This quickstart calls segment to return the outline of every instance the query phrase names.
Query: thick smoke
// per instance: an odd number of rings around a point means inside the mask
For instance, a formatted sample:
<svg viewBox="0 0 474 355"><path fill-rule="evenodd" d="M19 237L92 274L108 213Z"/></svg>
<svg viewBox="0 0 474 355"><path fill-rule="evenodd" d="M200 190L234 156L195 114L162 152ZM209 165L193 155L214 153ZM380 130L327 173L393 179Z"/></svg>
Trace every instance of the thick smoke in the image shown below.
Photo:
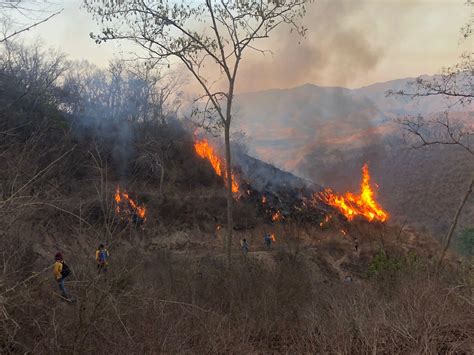
<svg viewBox="0 0 474 355"><path fill-rule="evenodd" d="M74 70L70 70L65 79L64 87L67 92L76 93L67 105L75 124L76 132L81 135L92 135L100 145L106 146L111 153L118 174L122 177L126 177L128 165L133 161L135 150L135 131L151 122L157 122L163 124L176 115L176 109L168 107L170 101L172 107L178 107L178 102L176 97L177 89L174 82L164 79L161 75L160 71L146 63L141 62L133 65L120 61L111 62L108 70L99 69L87 63L74 63Z"/></svg>
<svg viewBox="0 0 474 355"><path fill-rule="evenodd" d="M383 150L370 148L378 145L381 133L385 130L384 116L373 102L351 90L335 88L324 88L308 85L289 90L281 90L243 95L238 98L238 105L240 109L240 125L249 135L250 153L283 169L323 185L346 189L357 185L361 165L367 161L374 161ZM348 165L347 161L353 162L353 167Z"/></svg>
<svg viewBox="0 0 474 355"><path fill-rule="evenodd" d="M375 70L390 53L395 43L400 43L409 32L393 29L410 25L414 14L420 12L419 1L394 3L339 0L322 0L310 4L304 21L308 29L306 38L302 39L282 29L266 44L274 52L270 59L258 53L245 59L239 79L239 91L250 91L255 93L239 97L238 122L250 137L251 153L282 168L319 183L341 189L357 188L361 167L364 162L376 164L384 158L384 135L393 128L387 122L384 91L390 89L381 87L375 90L377 97L372 97L370 92L359 92L338 88L323 88L307 85L290 90L277 90L260 93L255 91L270 87L287 88L305 83L349 87ZM401 12L407 15L402 18L392 15Z"/></svg>
<svg viewBox="0 0 474 355"><path fill-rule="evenodd" d="M307 14L303 21L308 29L306 38L300 38L294 33L282 28L279 32L274 34L266 45L274 54L268 53L264 56L257 52L251 57L244 60L239 81L239 91L253 91L271 87L289 87L298 85L306 82L319 83L344 86L360 76L375 68L386 53L386 43L379 42L368 28L372 25L375 32L377 23L368 24L363 21L358 21L367 9L367 5L360 2L341 0L324 0L309 4Z"/></svg>

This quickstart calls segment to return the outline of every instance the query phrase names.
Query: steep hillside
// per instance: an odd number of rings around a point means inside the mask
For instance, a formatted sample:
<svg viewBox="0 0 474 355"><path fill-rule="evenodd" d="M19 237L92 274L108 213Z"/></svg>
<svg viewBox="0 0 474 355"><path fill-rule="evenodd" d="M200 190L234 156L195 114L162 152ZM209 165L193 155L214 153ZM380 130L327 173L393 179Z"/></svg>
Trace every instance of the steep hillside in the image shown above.
<svg viewBox="0 0 474 355"><path fill-rule="evenodd" d="M299 190L308 189L314 191L318 191L322 189L322 187L314 182L300 178L286 171L280 169L268 163L237 151L234 158L234 164L241 174L243 179L249 183L251 187L261 192L265 192L266 191L276 193L280 190L285 189Z"/></svg>
<svg viewBox="0 0 474 355"><path fill-rule="evenodd" d="M411 100L393 96L386 97L388 89L396 91L404 89L409 92L415 90L408 84L414 79L401 79L383 83L379 83L357 89L350 89L334 87L321 87L309 84L291 89L267 91L241 94L237 99L237 124L249 135L251 152L262 159L273 162L279 166L298 172L298 164L304 155L316 149L332 149L345 150L366 145L384 138L385 134L393 132L397 128L389 124L391 119L407 115L419 115L428 116L445 111L453 101L439 97L428 97ZM470 112L474 110L472 106L466 106L461 111Z"/></svg>
<svg viewBox="0 0 474 355"><path fill-rule="evenodd" d="M399 117L421 115L429 119L438 119L452 102L441 97L429 97L414 100L385 95L388 90L414 89L408 85L411 79L402 79L351 90L342 88L321 87L308 85L286 90L275 90L239 95L238 100L239 114L237 122L249 136L250 151L258 157L305 178L342 191L357 189L362 163L369 162L375 179L380 188L380 196L397 221L406 221L410 224L426 227L440 236L446 232L455 208L466 188L473 164L470 157L455 149L442 149L411 151L403 138L403 129L392 120ZM451 107L450 118L470 122L474 114L473 105ZM472 204L469 202L460 230L470 225Z"/></svg>
<svg viewBox="0 0 474 355"><path fill-rule="evenodd" d="M440 264L441 246L430 235L402 226L355 217L350 220L311 195L323 188L246 154L241 142L233 142L241 151L234 155L233 175L239 186L233 197L233 238L230 242L231 256L224 253L223 246L229 235L226 225L227 195L218 148L202 137L207 154L199 154L198 134L188 121L178 119L154 96L156 81L137 77L134 70L107 72L86 65L70 66L39 51L13 50L0 59L0 299L0 354L38 354L271 353L471 353L474 340L472 309L473 274L471 262L449 251ZM337 97L328 110L320 109L325 134L349 130L352 119L364 126L366 113L377 109L365 98L351 97L345 89L333 89L327 96L324 91L300 100ZM331 156L348 170L357 167L361 149L350 148L338 155L328 138L328 155L310 148L305 156L287 155L310 174L327 179L325 185L336 186L337 175L330 174ZM405 192L426 191L413 186L436 161L433 155L424 167L415 158L407 168L420 173L406 179ZM447 183L443 198L451 194L451 186L462 183L464 168L451 164L459 178L452 179L443 165L436 171ZM417 201L417 209L441 220L451 205L441 205L435 210ZM310 137L317 127L304 128L312 123L301 116L302 127L295 124L296 137ZM399 180L400 170L374 170L375 181L382 181L385 173ZM96 259L96 251L107 245L106 264ZM393 168L398 168L398 151L388 150ZM290 94L281 109L290 105L295 98ZM391 146L372 146L375 154ZM366 200L361 206L373 212ZM380 188L381 198L390 194ZM339 184L347 181L340 173ZM398 208L408 211L401 201ZM434 183L430 192L436 198Z"/></svg>
<svg viewBox="0 0 474 355"><path fill-rule="evenodd" d="M367 99L355 97L347 89L339 88L323 88L307 85L298 88L239 95L237 102L237 125L250 135L250 151L262 159L294 172L305 155L318 146L354 144L359 144L355 139L358 135L364 135L374 127L373 119L383 120L383 114Z"/></svg>

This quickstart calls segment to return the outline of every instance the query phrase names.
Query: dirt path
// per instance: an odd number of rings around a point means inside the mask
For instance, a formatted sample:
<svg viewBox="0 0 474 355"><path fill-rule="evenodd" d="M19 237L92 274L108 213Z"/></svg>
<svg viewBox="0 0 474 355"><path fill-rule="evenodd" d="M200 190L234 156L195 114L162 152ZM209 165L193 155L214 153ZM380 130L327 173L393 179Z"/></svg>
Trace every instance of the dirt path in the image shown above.
<svg viewBox="0 0 474 355"><path fill-rule="evenodd" d="M324 256L325 259L338 274L341 280L344 280L347 274L347 272L341 269L342 262L343 263L347 261L347 255L344 255L340 258L336 260L330 255L328 254Z"/></svg>

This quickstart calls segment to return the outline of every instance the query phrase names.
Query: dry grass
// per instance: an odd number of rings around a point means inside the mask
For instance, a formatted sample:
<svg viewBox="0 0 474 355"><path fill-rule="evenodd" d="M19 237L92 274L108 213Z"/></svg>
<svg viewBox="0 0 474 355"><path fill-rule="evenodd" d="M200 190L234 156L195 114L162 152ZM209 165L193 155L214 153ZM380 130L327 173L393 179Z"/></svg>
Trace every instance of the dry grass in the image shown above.
<svg viewBox="0 0 474 355"><path fill-rule="evenodd" d="M272 252L261 250L257 244L247 258L237 254L231 268L227 269L220 253L220 244L209 235L201 240L210 249L171 250L172 246L149 254L137 246L144 241L132 244L121 242L114 247L111 270L106 279L97 277L91 258L73 247L67 254L74 271L68 286L78 303L70 305L51 294L57 290L49 270L2 296L2 315L0 345L3 353L216 353L369 353L469 353L474 339L474 324L472 296L472 270L462 268L453 263L438 276L429 258L421 251L416 263L403 265L395 271L388 269L373 277L356 277L353 283L342 283L328 258L336 260L342 249L349 261L366 269L380 243L368 240L375 235L360 236L366 256L351 256L351 242L333 235L337 230L321 232L311 228L297 232L297 226L282 226L279 241ZM384 246L393 257L406 253L388 239ZM31 274L31 270L20 275L11 274L2 289ZM17 249L28 253L27 240L18 243ZM255 244L260 238L260 231L247 234ZM311 236L323 243L310 242Z"/></svg>
<svg viewBox="0 0 474 355"><path fill-rule="evenodd" d="M234 263L226 269L222 249L223 230L215 231L224 220L225 205L222 182L206 163L193 155L192 136L181 127L133 125L135 153L123 167L114 157L116 135L105 139L93 131L77 136L56 107L47 102L30 114L28 101L17 107L7 105L17 96L10 84L12 97L2 102L13 110L0 112L1 132L15 129L15 134L1 141L0 184L0 353L47 354L70 353L347 353L473 353L474 334L472 265L465 267L450 260L449 268L438 274L433 272L432 260L437 251L437 244L412 233L398 233L398 229L357 223L349 226L335 224L323 232L317 227L286 223L264 226L250 205L236 203L235 221L240 228L234 239ZM115 218L111 195L117 183L121 183L150 208L145 231L125 226ZM77 301L74 305L61 300L51 272L52 256L60 249L74 272L66 285ZM93 257L98 241L110 241L112 260L108 278L98 278ZM275 233L277 240L272 251L265 250L262 239L264 231ZM239 253L238 240L243 237L250 241L251 252L245 257ZM166 167L165 175L149 163L150 152ZM375 274L370 272L381 249L385 258ZM340 280L349 272L355 281L348 285ZM450 215L438 206L432 217ZM407 262L410 251L417 254L416 262ZM354 249L354 237L360 241L360 251ZM58 164L48 165L71 150ZM342 237L341 227L347 228L348 236Z"/></svg>

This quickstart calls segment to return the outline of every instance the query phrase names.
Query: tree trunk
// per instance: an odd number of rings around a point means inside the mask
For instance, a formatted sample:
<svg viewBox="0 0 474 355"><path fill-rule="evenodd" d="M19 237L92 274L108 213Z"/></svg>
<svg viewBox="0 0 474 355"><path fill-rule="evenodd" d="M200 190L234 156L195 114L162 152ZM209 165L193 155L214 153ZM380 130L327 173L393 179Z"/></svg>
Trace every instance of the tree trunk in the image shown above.
<svg viewBox="0 0 474 355"><path fill-rule="evenodd" d="M225 144L226 166L226 173L227 177L226 181L227 193L227 235L225 243L226 254L227 260L227 266L229 266L231 261L232 247L233 218L232 212L233 210L232 174L231 160L230 141L230 118L225 125ZM230 113L227 114L230 115Z"/></svg>
<svg viewBox="0 0 474 355"><path fill-rule="evenodd" d="M450 228L448 233L445 238L444 243L443 249L438 263L438 271L440 268L443 260L447 250L448 250L455 229L457 225L458 219L463 209L466 202L467 202L468 198L472 192L473 187L474 183L474 177L471 181L467 191L466 192L464 197L456 212L454 217Z"/></svg>
<svg viewBox="0 0 474 355"><path fill-rule="evenodd" d="M160 180L160 185L159 190L160 198L162 197L163 193L163 189L164 177L165 173L164 164L161 163L160 166L161 171Z"/></svg>

